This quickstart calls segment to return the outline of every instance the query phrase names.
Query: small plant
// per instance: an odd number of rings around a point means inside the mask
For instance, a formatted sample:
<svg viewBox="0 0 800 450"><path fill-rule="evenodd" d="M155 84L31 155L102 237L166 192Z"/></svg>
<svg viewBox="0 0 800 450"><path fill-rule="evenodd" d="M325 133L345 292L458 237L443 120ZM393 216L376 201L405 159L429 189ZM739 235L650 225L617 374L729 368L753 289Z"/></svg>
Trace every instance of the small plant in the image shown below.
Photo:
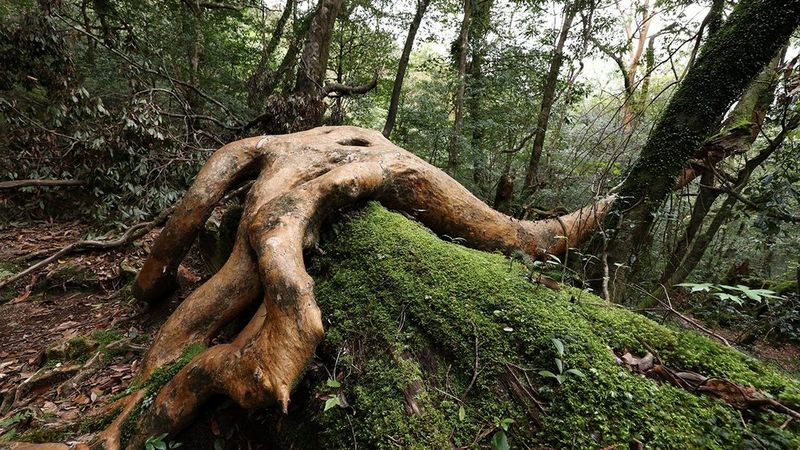
<svg viewBox="0 0 800 450"><path fill-rule="evenodd" d="M509 450L508 438L507 434L510 426L515 420L508 418L501 419L495 418L495 426L498 430L492 437L490 441L490 446L492 450Z"/></svg>
<svg viewBox="0 0 800 450"><path fill-rule="evenodd" d="M14 427L30 418L32 415L29 410L23 410L25 411L18 412L0 421L0 442L11 440L17 436L17 432Z"/></svg>
<svg viewBox="0 0 800 450"><path fill-rule="evenodd" d="M727 300L735 303L741 307L747 299L760 303L766 299L782 299L773 290L752 288L742 285L730 286L730 285L706 283L681 283L676 285L677 286L689 288L691 293L700 292L706 292L722 300Z"/></svg>
<svg viewBox="0 0 800 450"><path fill-rule="evenodd" d="M332 408L336 406L343 406L338 392L339 388L341 388L341 383L335 379L331 378L326 381L326 386L337 391L327 398L324 408L323 412L325 412Z"/></svg>
<svg viewBox="0 0 800 450"><path fill-rule="evenodd" d="M149 437L145 442L145 450L162 450L175 449L181 447L183 444L179 442L165 441L166 436L167 438L168 432L163 434Z"/></svg>
<svg viewBox="0 0 800 450"><path fill-rule="evenodd" d="M565 348L563 342L556 338L550 338L556 350L557 355L554 359L558 373L547 370L543 370L539 372L539 375L548 378L552 378L556 380L560 386L565 381L568 375L574 375L585 379L585 375L578 369L572 368L564 370L565 364L564 366L563 357L565 353Z"/></svg>

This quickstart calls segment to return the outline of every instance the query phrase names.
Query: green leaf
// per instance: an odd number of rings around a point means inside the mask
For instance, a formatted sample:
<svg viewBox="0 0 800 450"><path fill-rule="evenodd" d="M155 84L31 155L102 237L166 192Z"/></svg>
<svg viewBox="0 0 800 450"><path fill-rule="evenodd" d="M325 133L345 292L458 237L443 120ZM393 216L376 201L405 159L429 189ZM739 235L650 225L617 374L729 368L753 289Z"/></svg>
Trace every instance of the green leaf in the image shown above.
<svg viewBox="0 0 800 450"><path fill-rule="evenodd" d="M585 379L586 377L584 373L578 369L573 368L567 370L566 373L573 374L580 377L581 378Z"/></svg>
<svg viewBox="0 0 800 450"><path fill-rule="evenodd" d="M324 411L327 411L332 408L336 406L339 406L340 404L338 396L335 396L330 398L325 402Z"/></svg>
<svg viewBox="0 0 800 450"><path fill-rule="evenodd" d="M686 287L690 288L690 293L699 292L710 292L713 286L711 283L680 283L675 286Z"/></svg>
<svg viewBox="0 0 800 450"><path fill-rule="evenodd" d="M557 351L559 357L564 355L564 345L562 341L556 338L551 338L551 340Z"/></svg>
<svg viewBox="0 0 800 450"><path fill-rule="evenodd" d="M490 446L492 450L508 450L509 446L507 436L505 432L501 430L494 434L490 441Z"/></svg>
<svg viewBox="0 0 800 450"><path fill-rule="evenodd" d="M505 418L500 422L500 426L504 431L508 431L510 425L514 423L514 420L510 418Z"/></svg>
<svg viewBox="0 0 800 450"><path fill-rule="evenodd" d="M328 387L334 388L338 388L341 387L341 383L338 381L334 379L328 379L326 383Z"/></svg>
<svg viewBox="0 0 800 450"><path fill-rule="evenodd" d="M565 380L565 376L563 375L556 375L555 379L556 379L559 384L563 384L564 380Z"/></svg>
<svg viewBox="0 0 800 450"><path fill-rule="evenodd" d="M547 370L543 370L539 372L539 375L546 377L552 378L556 378L556 375L553 373Z"/></svg>
<svg viewBox="0 0 800 450"><path fill-rule="evenodd" d="M465 419L465 415L466 415L464 406L462 404L459 408L458 413L458 418L460 419L458 420L463 422Z"/></svg>
<svg viewBox="0 0 800 450"><path fill-rule="evenodd" d="M167 444L163 441L160 440L153 443L153 445L154 449L159 450L166 450L167 448Z"/></svg>
<svg viewBox="0 0 800 450"><path fill-rule="evenodd" d="M555 362L558 369L558 372L561 373L563 372L563 363L561 359L559 358L555 358Z"/></svg>

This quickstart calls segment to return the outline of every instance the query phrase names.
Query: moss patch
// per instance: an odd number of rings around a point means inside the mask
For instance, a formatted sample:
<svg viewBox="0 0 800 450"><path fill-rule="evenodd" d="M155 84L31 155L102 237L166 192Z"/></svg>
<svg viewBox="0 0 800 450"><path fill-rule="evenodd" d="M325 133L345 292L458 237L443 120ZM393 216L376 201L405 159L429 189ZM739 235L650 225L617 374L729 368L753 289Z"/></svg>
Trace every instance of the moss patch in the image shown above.
<svg viewBox="0 0 800 450"><path fill-rule="evenodd" d="M326 338L318 352L329 372L335 366L342 387L333 389L319 379L312 422L318 429L319 444L326 448L352 447L353 440L366 447L437 448L488 445L497 423L506 418L515 420L508 432L512 447L525 443L532 447L599 448L615 444L625 447L636 438L650 448L748 448L752 443L800 446L797 424L779 429L785 418L765 413L747 414L748 428L743 428L740 413L723 403L634 375L616 364L611 349L628 349L644 353L640 339L656 350L665 364L756 386L786 401L800 402L800 382L736 350L728 348L697 334L665 327L579 290L565 289L557 293L527 282L519 265L510 267L504 256L480 252L442 241L422 227L373 203L328 237L324 256L314 262L317 295L326 325ZM541 370L557 371L552 337L565 343L564 366L579 369L587 377L568 375L562 385L537 373ZM350 406L323 411L324 400L334 394L339 391ZM526 390L547 408L541 414ZM473 384L477 341L478 374Z"/></svg>
<svg viewBox="0 0 800 450"><path fill-rule="evenodd" d="M148 408L152 402L153 398L164 385L170 380L187 364L204 350L207 347L201 343L194 343L184 348L180 357L172 363L166 366L154 370L147 379L142 382L134 381L125 393L131 393L145 388L145 395L135 406L131 412L125 419L121 426L121 447L124 448L132 436L136 428L136 424L143 409Z"/></svg>

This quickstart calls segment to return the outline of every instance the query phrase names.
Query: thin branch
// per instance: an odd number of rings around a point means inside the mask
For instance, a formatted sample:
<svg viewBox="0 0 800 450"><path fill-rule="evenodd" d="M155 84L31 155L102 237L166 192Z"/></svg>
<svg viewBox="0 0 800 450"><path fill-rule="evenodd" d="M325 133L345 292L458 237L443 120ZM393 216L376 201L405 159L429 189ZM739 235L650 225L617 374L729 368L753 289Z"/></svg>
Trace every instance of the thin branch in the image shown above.
<svg viewBox="0 0 800 450"><path fill-rule="evenodd" d="M25 179L23 180L0 181L0 189L11 189L35 186L39 187L40 186L52 187L59 186L76 186L85 185L88 183L83 180L68 180L46 179L41 180L33 179Z"/></svg>

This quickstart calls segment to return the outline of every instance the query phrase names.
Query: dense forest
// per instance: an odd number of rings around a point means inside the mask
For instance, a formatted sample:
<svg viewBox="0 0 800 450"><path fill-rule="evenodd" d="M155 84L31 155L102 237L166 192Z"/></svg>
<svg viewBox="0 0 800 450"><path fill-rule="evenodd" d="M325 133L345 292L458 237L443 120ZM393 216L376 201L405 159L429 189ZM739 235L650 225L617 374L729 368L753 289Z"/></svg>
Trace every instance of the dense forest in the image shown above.
<svg viewBox="0 0 800 450"><path fill-rule="evenodd" d="M13 0L0 3L0 449L488 448L713 448L800 449L800 0L208 0Z"/></svg>

